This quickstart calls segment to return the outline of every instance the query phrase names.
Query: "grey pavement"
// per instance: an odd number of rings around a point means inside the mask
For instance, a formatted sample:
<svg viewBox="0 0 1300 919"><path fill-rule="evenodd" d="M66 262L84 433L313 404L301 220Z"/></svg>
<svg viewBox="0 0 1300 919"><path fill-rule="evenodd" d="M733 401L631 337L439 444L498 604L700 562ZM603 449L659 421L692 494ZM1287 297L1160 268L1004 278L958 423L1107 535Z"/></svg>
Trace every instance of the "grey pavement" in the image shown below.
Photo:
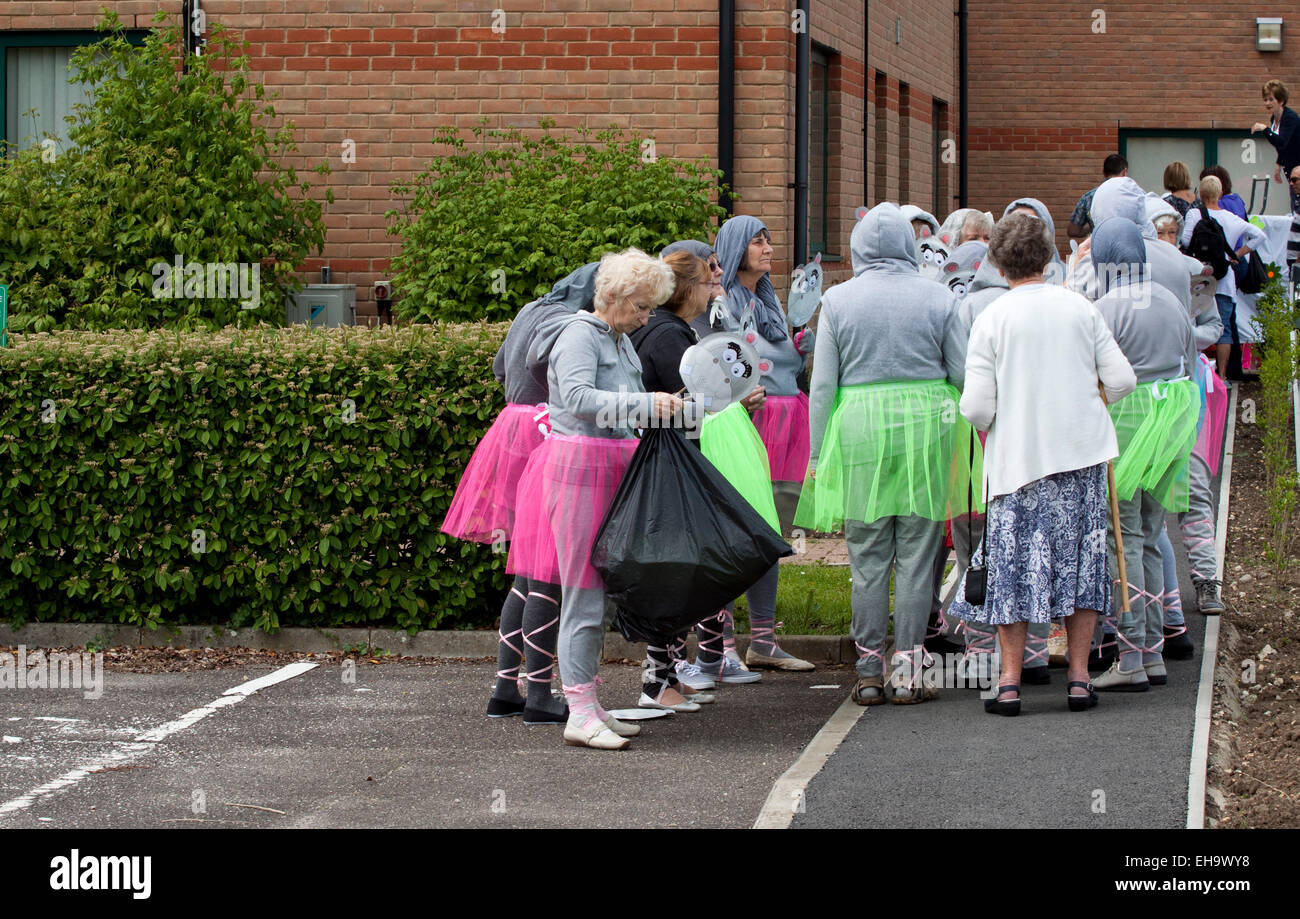
<svg viewBox="0 0 1300 919"><path fill-rule="evenodd" d="M1177 523L1168 528L1175 548L1186 620L1197 655L1186 661L1167 660L1168 684L1140 693L1102 693L1099 706L1085 713L1068 712L1065 697L1065 669L1053 668L1051 686L1022 686L1022 715L1012 718L986 714L978 690L942 689L939 698L916 706L877 706L868 708L805 791L802 812L794 815L794 828L887 827L962 828L1182 828L1186 825L1188 777L1205 618L1198 613ZM1212 482L1215 496L1219 493L1219 477Z"/></svg>
<svg viewBox="0 0 1300 919"><path fill-rule="evenodd" d="M518 718L490 720L483 714L496 669L490 662L404 661L357 665L354 683L344 682L344 667L333 661L215 712L108 769L90 774L20 810L4 813L4 805L85 764L126 749L136 736L219 698L226 690L273 670L268 666L166 674L107 673L102 698L87 701L76 690L5 691L0 726L0 827L747 827L753 823L774 781L789 767L851 686L849 670L824 668L810 674L767 674L759 684L722 688L715 703L694 714L676 714L648 723L628 751L604 752L564 746L561 727L528 727ZM634 705L639 690L640 668L606 663L601 699L608 708ZM837 684L838 691L810 687Z"/></svg>

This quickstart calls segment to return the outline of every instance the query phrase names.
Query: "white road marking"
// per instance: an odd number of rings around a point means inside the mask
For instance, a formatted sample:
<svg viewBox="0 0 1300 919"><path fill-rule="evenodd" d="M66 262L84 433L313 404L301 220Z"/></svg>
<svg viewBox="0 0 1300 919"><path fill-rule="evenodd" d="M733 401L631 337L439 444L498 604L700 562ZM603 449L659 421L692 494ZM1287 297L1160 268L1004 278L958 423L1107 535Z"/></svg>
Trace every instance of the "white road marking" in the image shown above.
<svg viewBox="0 0 1300 919"><path fill-rule="evenodd" d="M1205 828L1205 806L1209 735L1212 722L1213 684L1221 616L1206 616L1206 628L1198 687L1188 785L1188 805L1186 829L1201 829ZM1235 420L1239 383L1231 386L1223 459L1215 545L1217 560L1216 578L1222 582L1225 559L1231 472L1235 435Z"/></svg>
<svg viewBox="0 0 1300 919"><path fill-rule="evenodd" d="M49 716L34 716L33 720L38 720L54 722L77 723L83 723L84 719L69 718Z"/></svg>
<svg viewBox="0 0 1300 919"><path fill-rule="evenodd" d="M17 743L21 742L22 738L8 735L4 735L2 740L6 743Z"/></svg>
<svg viewBox="0 0 1300 919"><path fill-rule="evenodd" d="M88 776L112 766L126 765L154 750L156 744L172 734L190 727L219 709L237 704L262 689L299 675L319 665L315 663L299 662L281 668L265 676L226 691L221 697L172 721L140 734L131 742L118 742L118 748L76 768L18 797L0 805L0 816L26 809L40 800L79 783Z"/></svg>
<svg viewBox="0 0 1300 919"><path fill-rule="evenodd" d="M820 684L811 686L810 689L815 690L834 690L840 688L839 684Z"/></svg>
<svg viewBox="0 0 1300 919"><path fill-rule="evenodd" d="M849 695L810 742L798 759L775 783L754 825L753 829L784 829L789 827L802 802L804 789L820 770L867 708L859 705Z"/></svg>

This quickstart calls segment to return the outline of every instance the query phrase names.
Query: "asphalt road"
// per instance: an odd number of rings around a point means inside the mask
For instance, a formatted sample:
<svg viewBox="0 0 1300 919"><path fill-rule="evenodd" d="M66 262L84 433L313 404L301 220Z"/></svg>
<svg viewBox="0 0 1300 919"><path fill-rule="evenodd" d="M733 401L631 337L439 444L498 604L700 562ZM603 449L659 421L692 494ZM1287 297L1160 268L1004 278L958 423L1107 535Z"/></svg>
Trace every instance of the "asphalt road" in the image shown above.
<svg viewBox="0 0 1300 919"><path fill-rule="evenodd" d="M272 670L265 666L175 674L107 674L102 698L87 701L75 690L6 691L0 725L0 827L748 827L753 823L774 781L795 759L851 687L849 670L767 675L762 683L721 689L718 701L699 712L650 721L628 751L604 752L564 746L560 727L526 727L519 718L490 720L483 715L495 668L487 662L394 662L358 665L354 683L345 683L340 664L326 664L215 711L155 742L138 743L139 735L220 699L225 691ZM608 708L635 704L641 669L623 664L605 664L602 700ZM33 790L71 774L66 786L19 806ZM86 776L73 771L88 764L107 767ZM811 689L818 684L838 684L839 690Z"/></svg>

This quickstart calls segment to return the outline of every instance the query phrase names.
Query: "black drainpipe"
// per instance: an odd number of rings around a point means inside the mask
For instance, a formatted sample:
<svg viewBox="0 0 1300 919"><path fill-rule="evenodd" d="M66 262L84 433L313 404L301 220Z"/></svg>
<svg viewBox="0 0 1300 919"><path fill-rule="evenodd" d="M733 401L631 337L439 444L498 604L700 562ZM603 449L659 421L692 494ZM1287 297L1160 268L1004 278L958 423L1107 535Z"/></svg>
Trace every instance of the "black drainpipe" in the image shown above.
<svg viewBox="0 0 1300 919"><path fill-rule="evenodd" d="M794 201L794 262L796 266L804 264L808 258L809 158L810 110L810 73L811 51L809 0L798 0L797 8L801 13L804 27L798 34L796 45L796 135Z"/></svg>
<svg viewBox="0 0 1300 919"><path fill-rule="evenodd" d="M719 49L718 64L719 76L718 123L718 167L722 174L721 182L730 188L734 182L734 116L735 82L734 52L735 0L719 0ZM724 191L720 196L719 203L730 215L733 211L732 197Z"/></svg>
<svg viewBox="0 0 1300 919"><path fill-rule="evenodd" d="M968 118L968 9L967 0L960 0L959 9L959 195L959 206L963 208L968 207Z"/></svg>
<svg viewBox="0 0 1300 919"><path fill-rule="evenodd" d="M870 80L870 73L869 62L870 58L869 47L870 32L869 23L869 2L864 2L864 16L863 20L864 36L863 59L864 74L863 85L863 115L864 119L863 136L863 164L864 168L863 177L863 195L862 206L871 207L870 196L871 157L868 146L870 118L869 101L871 94L868 88Z"/></svg>

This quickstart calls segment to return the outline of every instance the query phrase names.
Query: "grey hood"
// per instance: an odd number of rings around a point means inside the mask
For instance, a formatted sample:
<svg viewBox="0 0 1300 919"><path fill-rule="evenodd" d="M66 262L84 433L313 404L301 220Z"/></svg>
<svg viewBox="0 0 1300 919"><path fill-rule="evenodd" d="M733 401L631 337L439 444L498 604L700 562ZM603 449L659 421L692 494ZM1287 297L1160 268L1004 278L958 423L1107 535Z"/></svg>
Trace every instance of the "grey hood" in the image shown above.
<svg viewBox="0 0 1300 919"><path fill-rule="evenodd" d="M985 257L981 261L976 271L970 288L968 292L968 296L981 290L996 288L1004 291L1009 289L1009 284L989 258Z"/></svg>
<svg viewBox="0 0 1300 919"><path fill-rule="evenodd" d="M1146 194L1136 181L1128 177L1114 177L1102 183L1095 191L1090 211L1091 221L1095 228L1111 217L1121 217L1135 224L1145 239L1156 239L1155 228L1147 216Z"/></svg>
<svg viewBox="0 0 1300 919"><path fill-rule="evenodd" d="M909 231L911 231L910 222L916 220L921 220L927 223L931 231L930 235L938 236L941 228L938 220L930 213L917 206L908 204L898 208L909 225Z"/></svg>
<svg viewBox="0 0 1300 919"><path fill-rule="evenodd" d="M857 276L868 270L918 272L919 268L913 231L904 210L890 203L881 203L870 210L855 226L851 234L851 253L854 275Z"/></svg>
<svg viewBox="0 0 1300 919"><path fill-rule="evenodd" d="M1053 256L1044 273L1046 282L1059 285L1064 283L1067 273L1066 265L1060 258L1055 239L1055 224L1047 207L1038 199L1030 197L1022 197L1014 200L1004 209L1003 218L1009 214L1018 207L1027 206L1045 223L1047 236L1053 247Z"/></svg>
<svg viewBox="0 0 1300 919"><path fill-rule="evenodd" d="M593 309L596 275L600 263L594 262L580 267L556 283L550 292L540 298L542 304L555 304L564 306L570 312Z"/></svg>
<svg viewBox="0 0 1300 919"><path fill-rule="evenodd" d="M1150 277L1146 246L1137 225L1128 219L1116 216L1105 219L1096 226L1092 235L1092 258L1101 294L1105 294L1124 284L1133 284Z"/></svg>

